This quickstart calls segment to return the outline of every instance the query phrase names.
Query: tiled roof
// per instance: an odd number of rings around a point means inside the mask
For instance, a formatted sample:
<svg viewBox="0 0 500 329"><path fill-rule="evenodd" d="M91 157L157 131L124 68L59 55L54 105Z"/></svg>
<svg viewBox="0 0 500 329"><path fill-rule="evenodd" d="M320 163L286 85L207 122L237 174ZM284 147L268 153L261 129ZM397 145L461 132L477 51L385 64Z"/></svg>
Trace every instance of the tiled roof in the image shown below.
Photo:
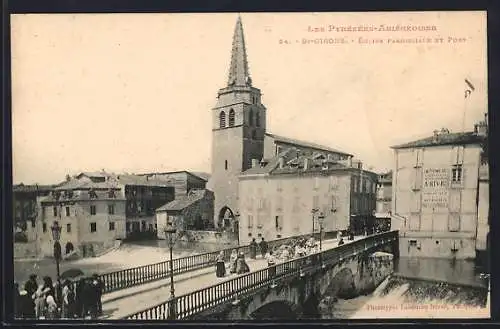
<svg viewBox="0 0 500 329"><path fill-rule="evenodd" d="M187 196L181 196L170 202L156 209L156 211L178 211L182 210L191 205L197 201L205 197L209 193L213 193L205 189L194 189L190 190Z"/></svg>
<svg viewBox="0 0 500 329"><path fill-rule="evenodd" d="M207 182L210 177L210 174L203 172L180 171L172 171L170 172L154 172L138 174L137 176L142 176L163 175L173 175L181 173L185 173L190 175L195 176Z"/></svg>
<svg viewBox="0 0 500 329"><path fill-rule="evenodd" d="M299 140L286 137L280 136L274 134L266 133L266 135L272 138L276 141L287 144L314 149L322 151L324 151L341 154L344 155L352 156L352 154L347 153L325 146L309 142Z"/></svg>
<svg viewBox="0 0 500 329"><path fill-rule="evenodd" d="M314 156L308 156L301 154L299 150L295 148L288 148L277 156L270 160L268 164L263 166L258 166L250 168L242 173L243 176L247 175L284 174L296 173L313 172L327 172L353 169L343 164L330 160L326 160L324 161L320 159L315 160ZM280 157L283 157L283 168L279 168ZM304 165L307 158L308 164L308 169L304 171ZM323 164L328 163L328 169L323 169Z"/></svg>
<svg viewBox="0 0 500 329"><path fill-rule="evenodd" d="M103 172L82 172L76 176L78 177L84 175L88 177L95 177L104 178L112 176L112 174L101 171Z"/></svg>
<svg viewBox="0 0 500 329"><path fill-rule="evenodd" d="M73 179L59 186L54 190L77 190L100 189L119 189L120 187L119 183L114 180L110 180L103 182L95 182L76 179Z"/></svg>
<svg viewBox="0 0 500 329"><path fill-rule="evenodd" d="M148 176L142 175L118 175L117 174L116 179L120 184L125 185L151 186L166 187L172 185L167 182L163 180L159 179L154 179L146 177Z"/></svg>
<svg viewBox="0 0 500 329"><path fill-rule="evenodd" d="M110 197L107 190L96 190L97 198L92 200L88 191L84 190L78 191L78 190L73 193L74 194L70 197L62 193L58 198L52 194L41 199L40 201L43 203L58 202L62 202L66 201L69 202L73 201L102 200L124 201L126 200L120 193L116 192L114 197Z"/></svg>
<svg viewBox="0 0 500 329"><path fill-rule="evenodd" d="M423 147L431 146L450 145L476 144L480 144L485 141L485 137L478 135L473 132L462 132L458 133L441 133L436 136L438 137L432 136L402 144L390 147L396 149Z"/></svg>
<svg viewBox="0 0 500 329"><path fill-rule="evenodd" d="M55 185L32 185L16 184L18 185L13 185L13 192L45 192L50 191L54 189Z"/></svg>

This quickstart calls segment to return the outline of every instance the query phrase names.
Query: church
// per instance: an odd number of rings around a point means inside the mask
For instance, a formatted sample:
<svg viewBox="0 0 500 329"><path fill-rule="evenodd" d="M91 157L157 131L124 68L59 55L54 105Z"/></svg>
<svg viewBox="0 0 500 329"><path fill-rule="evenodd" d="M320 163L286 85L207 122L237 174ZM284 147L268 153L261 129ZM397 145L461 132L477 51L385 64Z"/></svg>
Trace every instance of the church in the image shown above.
<svg viewBox="0 0 500 329"><path fill-rule="evenodd" d="M249 70L242 21L238 15L233 37L231 58L227 85L218 91L217 102L212 111L212 157L210 185L215 195L214 208L214 214L215 226L221 229L228 229L235 218L239 216L239 179L244 172L256 166L265 166L269 161L285 151L293 149L297 156L312 156L316 157L320 154L329 160L352 164L353 155L328 147L281 136L269 133L266 128L266 117L267 109L263 103L261 91L253 85Z"/></svg>

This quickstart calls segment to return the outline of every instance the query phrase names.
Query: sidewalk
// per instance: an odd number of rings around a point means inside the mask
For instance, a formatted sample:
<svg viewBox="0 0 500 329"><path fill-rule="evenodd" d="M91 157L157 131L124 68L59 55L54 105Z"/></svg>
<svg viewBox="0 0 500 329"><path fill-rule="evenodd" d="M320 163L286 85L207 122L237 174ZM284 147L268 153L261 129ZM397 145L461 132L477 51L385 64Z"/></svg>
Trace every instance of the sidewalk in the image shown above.
<svg viewBox="0 0 500 329"><path fill-rule="evenodd" d="M107 294L103 296L103 316L99 319L119 319L139 311L152 307L165 301L170 297L170 280L167 278L157 281ZM215 272L215 265L210 267L174 276L175 295L178 296L216 284L221 282L230 280L237 276L236 274L227 275L223 278L217 278ZM257 260L246 259L251 271L256 271L267 267L267 261L258 256ZM330 249L336 247L338 242L337 239L323 240L323 250ZM361 238L357 236L356 240ZM346 241L347 244L352 241Z"/></svg>

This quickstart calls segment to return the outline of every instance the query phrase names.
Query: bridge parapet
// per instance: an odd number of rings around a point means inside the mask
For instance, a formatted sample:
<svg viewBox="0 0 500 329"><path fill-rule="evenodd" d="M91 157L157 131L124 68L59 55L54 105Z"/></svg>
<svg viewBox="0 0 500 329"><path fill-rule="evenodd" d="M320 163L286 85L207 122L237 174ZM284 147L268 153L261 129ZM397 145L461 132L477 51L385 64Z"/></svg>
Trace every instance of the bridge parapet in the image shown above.
<svg viewBox="0 0 500 329"><path fill-rule="evenodd" d="M398 234L397 230L374 235L319 253L295 259L253 272L195 291L179 296L142 311L127 316L123 319L141 320L162 319L188 319L197 317L208 312L212 309L228 304L238 304L240 300L256 293L262 289L277 285L282 285L283 281L299 279L316 272L324 270L361 253L368 253L380 247L397 244Z"/></svg>

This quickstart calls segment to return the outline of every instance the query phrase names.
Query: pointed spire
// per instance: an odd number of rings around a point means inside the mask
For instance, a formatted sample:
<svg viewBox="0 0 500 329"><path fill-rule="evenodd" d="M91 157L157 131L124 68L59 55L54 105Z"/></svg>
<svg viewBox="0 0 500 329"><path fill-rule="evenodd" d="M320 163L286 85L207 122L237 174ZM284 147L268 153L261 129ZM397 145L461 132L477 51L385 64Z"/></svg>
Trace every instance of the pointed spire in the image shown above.
<svg viewBox="0 0 500 329"><path fill-rule="evenodd" d="M247 57L244 38L243 28L240 15L238 15L233 37L232 50L231 61L229 73L228 86L251 86L251 81L248 66Z"/></svg>

